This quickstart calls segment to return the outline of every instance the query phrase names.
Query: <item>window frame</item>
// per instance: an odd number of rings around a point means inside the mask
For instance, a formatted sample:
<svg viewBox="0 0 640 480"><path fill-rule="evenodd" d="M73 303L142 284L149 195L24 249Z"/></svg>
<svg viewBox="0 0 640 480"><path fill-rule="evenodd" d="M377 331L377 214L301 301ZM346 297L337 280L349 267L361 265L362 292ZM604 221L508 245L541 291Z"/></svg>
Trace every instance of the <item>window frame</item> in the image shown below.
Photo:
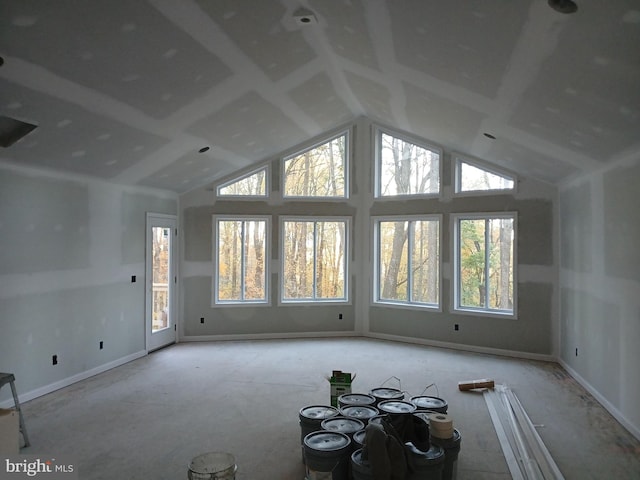
<svg viewBox="0 0 640 480"><path fill-rule="evenodd" d="M374 125L372 139L373 144L372 149L374 162L373 175L373 191L375 200L380 201L399 199L407 199L440 198L443 193L443 160L444 152L443 148L435 144L407 134L385 127ZM382 134L391 136L438 154L438 191L433 193L399 194L401 195L381 195L381 166Z"/></svg>
<svg viewBox="0 0 640 480"><path fill-rule="evenodd" d="M460 314L477 316L518 319L518 263L517 259L518 235L518 215L516 211L506 211L504 212L489 212L455 213L450 215L451 231L451 237L453 240L453 252L452 250L453 261L451 305L451 311L455 314ZM461 282L460 273L460 220L493 220L496 219L513 219L513 283L512 287L513 297L513 307L511 312L487 307L482 308L478 307L468 307L460 305ZM487 267L486 260L486 245L485 248L485 272Z"/></svg>
<svg viewBox="0 0 640 480"><path fill-rule="evenodd" d="M349 280L350 272L350 251L352 220L352 216L312 216L284 215L279 217L280 247L280 258L282 259L280 263L280 292L278 298L278 304L282 306L301 305L351 305L351 297L349 293L350 284ZM344 298L318 299L288 299L284 298L285 288L285 267L284 263L285 253L285 222L345 222L345 240L343 260L344 280L344 284L343 288L344 294ZM314 269L316 261L315 238L314 239ZM316 291L315 282L315 274L314 277L314 296Z"/></svg>
<svg viewBox="0 0 640 480"><path fill-rule="evenodd" d="M400 308L423 311L427 310L433 312L442 312L443 260L442 261L443 247L443 214L412 214L410 215L395 215L375 216L371 217L372 223L372 234L373 244L372 248L373 256L372 295L372 305ZM437 277L438 285L438 297L437 304L422 303L409 300L405 301L397 301L380 298L380 269L381 267L380 256L381 249L380 244L380 222L417 221L424 221L426 220L431 221L436 220L438 223L438 273ZM406 248L410 249L409 244Z"/></svg>
<svg viewBox="0 0 640 480"><path fill-rule="evenodd" d="M270 262L271 256L271 223L272 219L271 215L244 215L214 214L212 217L212 261L213 265L212 288L212 299L211 304L212 308L271 306L271 301L270 277L271 273ZM265 242L264 246L265 252L264 264L265 290L265 300L219 300L219 234L218 223L220 220L225 221L265 221ZM241 290L244 291L244 283Z"/></svg>
<svg viewBox="0 0 640 480"><path fill-rule="evenodd" d="M247 171L239 176L234 176L233 178L218 184L215 188L215 195L217 199L224 200L231 200L235 201L250 200L254 201L257 199L267 200L270 196L270 164L265 164ZM265 172L265 195L228 195L220 194L220 190L224 188L260 172L261 171Z"/></svg>
<svg viewBox="0 0 640 480"><path fill-rule="evenodd" d="M453 167L452 171L453 175L453 192L455 196L476 196L487 195L516 194L517 192L518 178L516 174L505 169L493 165L478 159L476 159L454 152L452 153L453 163ZM476 168L487 171L489 173L503 177L510 177L513 181L513 187L508 189L467 190L463 191L461 189L462 176L461 173L461 166L462 162L468 164Z"/></svg>
<svg viewBox="0 0 640 480"><path fill-rule="evenodd" d="M325 138L299 149L292 153L282 157L280 163L280 180L281 198L285 201L289 202L294 201L310 201L343 202L350 198L350 169L352 153L351 140L351 129L347 128ZM344 195L335 197L331 196L294 196L285 194L286 178L286 162L291 159L320 146L331 142L343 136L345 137L344 172Z"/></svg>

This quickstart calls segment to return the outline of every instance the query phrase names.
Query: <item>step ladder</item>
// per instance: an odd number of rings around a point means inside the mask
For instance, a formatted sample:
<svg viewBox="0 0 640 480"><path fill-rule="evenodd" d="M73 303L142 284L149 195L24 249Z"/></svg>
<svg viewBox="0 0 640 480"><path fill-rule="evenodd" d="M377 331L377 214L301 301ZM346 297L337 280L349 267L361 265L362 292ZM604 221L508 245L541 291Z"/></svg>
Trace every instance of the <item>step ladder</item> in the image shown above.
<svg viewBox="0 0 640 480"><path fill-rule="evenodd" d="M20 406L19 400L16 389L15 384L15 378L14 374L10 373L4 373L0 372L0 390L5 384L9 383L11 388L14 401L15 409L18 412L20 429L24 440L24 447L30 446L30 444L27 433L23 416Z"/></svg>

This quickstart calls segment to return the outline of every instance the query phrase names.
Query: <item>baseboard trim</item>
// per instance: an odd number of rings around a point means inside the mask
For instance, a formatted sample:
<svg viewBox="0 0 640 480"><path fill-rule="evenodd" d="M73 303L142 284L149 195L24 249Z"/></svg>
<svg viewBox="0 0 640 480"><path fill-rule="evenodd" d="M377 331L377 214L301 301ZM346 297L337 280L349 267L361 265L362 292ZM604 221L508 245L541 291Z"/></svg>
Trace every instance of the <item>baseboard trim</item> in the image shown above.
<svg viewBox="0 0 640 480"><path fill-rule="evenodd" d="M631 422L607 399L574 369L561 358L557 361L576 381L592 395L593 395L600 404L623 426L637 439L640 440L640 428Z"/></svg>
<svg viewBox="0 0 640 480"><path fill-rule="evenodd" d="M94 368L63 379L25 393L19 394L19 401L22 403L29 401L73 384L117 367L147 355L147 352L143 350L134 353L99 366ZM10 398L0 403L0 408L8 408L13 407L13 398Z"/></svg>
<svg viewBox="0 0 640 480"><path fill-rule="evenodd" d="M235 334L213 335L184 336L180 337L179 342L201 342L224 341L243 341L277 339L316 338L351 337L362 337L361 334L351 331L336 332L308 332L274 333L252 334Z"/></svg>
<svg viewBox="0 0 640 480"><path fill-rule="evenodd" d="M557 362L557 358L553 355L539 354L527 352L516 351L487 347L475 346L417 338L400 336L373 332L367 332L364 336L370 338L423 345L469 352L495 355L516 358L552 362Z"/></svg>

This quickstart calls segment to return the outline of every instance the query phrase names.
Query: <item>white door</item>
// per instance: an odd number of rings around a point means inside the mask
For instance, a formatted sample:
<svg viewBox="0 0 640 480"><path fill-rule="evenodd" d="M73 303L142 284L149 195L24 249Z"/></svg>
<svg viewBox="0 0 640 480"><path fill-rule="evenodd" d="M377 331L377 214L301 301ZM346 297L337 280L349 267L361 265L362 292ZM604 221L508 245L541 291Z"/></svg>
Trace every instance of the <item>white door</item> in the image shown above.
<svg viewBox="0 0 640 480"><path fill-rule="evenodd" d="M146 304L145 312L146 350L151 351L175 342L177 338L176 313L177 302L176 295L177 272L175 267L176 263L177 239L177 221L175 216L147 213L146 230Z"/></svg>

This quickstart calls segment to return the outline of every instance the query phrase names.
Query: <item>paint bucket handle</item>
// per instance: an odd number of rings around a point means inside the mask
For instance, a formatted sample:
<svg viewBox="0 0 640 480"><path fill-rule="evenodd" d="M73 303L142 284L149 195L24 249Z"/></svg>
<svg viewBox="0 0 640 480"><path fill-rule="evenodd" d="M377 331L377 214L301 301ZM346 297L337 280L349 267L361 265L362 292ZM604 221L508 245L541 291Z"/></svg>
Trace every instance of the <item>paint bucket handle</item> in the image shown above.
<svg viewBox="0 0 640 480"><path fill-rule="evenodd" d="M428 389L431 387L435 387L436 391L436 396L439 397L440 397L438 388L436 384L434 383L430 383L432 384L427 385L422 392L421 395L423 395L426 391Z"/></svg>
<svg viewBox="0 0 640 480"><path fill-rule="evenodd" d="M381 385L381 387L384 387L386 383L394 379L398 382L398 390L400 390L402 391L401 385L401 381L398 377L392 376L391 377L384 381Z"/></svg>

